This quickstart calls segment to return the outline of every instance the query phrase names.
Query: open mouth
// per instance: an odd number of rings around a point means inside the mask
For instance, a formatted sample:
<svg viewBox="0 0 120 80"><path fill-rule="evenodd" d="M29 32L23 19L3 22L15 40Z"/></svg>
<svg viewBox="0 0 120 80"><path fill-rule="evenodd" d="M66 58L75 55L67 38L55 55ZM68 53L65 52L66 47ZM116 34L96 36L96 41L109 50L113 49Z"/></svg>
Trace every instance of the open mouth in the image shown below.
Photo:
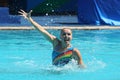
<svg viewBox="0 0 120 80"><path fill-rule="evenodd" d="M70 41L70 38L64 38L64 41Z"/></svg>

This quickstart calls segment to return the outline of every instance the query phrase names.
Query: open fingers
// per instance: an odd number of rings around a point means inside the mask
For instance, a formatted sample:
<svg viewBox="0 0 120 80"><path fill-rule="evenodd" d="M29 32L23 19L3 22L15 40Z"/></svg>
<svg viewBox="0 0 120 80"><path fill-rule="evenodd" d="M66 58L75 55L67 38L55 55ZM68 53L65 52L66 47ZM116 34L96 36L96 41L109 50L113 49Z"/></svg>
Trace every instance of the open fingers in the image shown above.
<svg viewBox="0 0 120 80"><path fill-rule="evenodd" d="M19 14L24 14L22 12L18 11Z"/></svg>
<svg viewBox="0 0 120 80"><path fill-rule="evenodd" d="M29 13L32 13L34 11L32 10L31 9Z"/></svg>
<svg viewBox="0 0 120 80"><path fill-rule="evenodd" d="M27 13L21 9L19 9L21 10L17 12L21 14L23 15L26 15Z"/></svg>
<svg viewBox="0 0 120 80"><path fill-rule="evenodd" d="M22 13L26 13L24 10L20 9L20 10Z"/></svg>
<svg viewBox="0 0 120 80"><path fill-rule="evenodd" d="M19 12L18 10L19 15L20 13L22 17L23 15L24 18L28 18L31 17L32 10L31 9L29 13L27 13L23 10L21 8Z"/></svg>

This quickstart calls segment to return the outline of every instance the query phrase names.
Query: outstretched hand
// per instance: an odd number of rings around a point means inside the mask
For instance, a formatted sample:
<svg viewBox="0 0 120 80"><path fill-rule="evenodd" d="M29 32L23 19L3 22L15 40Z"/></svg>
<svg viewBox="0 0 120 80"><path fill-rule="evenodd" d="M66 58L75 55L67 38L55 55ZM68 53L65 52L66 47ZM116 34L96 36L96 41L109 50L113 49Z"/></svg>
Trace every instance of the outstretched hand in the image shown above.
<svg viewBox="0 0 120 80"><path fill-rule="evenodd" d="M20 13L25 19L29 19L31 16L32 11L31 9L29 13L28 13L21 9L21 10L17 12Z"/></svg>

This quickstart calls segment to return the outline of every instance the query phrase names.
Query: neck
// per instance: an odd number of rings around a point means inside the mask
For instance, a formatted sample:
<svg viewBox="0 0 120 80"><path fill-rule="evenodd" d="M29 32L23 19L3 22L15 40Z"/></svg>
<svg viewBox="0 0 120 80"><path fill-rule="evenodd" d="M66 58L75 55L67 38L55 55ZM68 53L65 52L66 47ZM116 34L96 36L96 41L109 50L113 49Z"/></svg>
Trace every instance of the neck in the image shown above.
<svg viewBox="0 0 120 80"><path fill-rule="evenodd" d="M72 45L69 43L62 43L62 48L65 48L63 49L70 47Z"/></svg>

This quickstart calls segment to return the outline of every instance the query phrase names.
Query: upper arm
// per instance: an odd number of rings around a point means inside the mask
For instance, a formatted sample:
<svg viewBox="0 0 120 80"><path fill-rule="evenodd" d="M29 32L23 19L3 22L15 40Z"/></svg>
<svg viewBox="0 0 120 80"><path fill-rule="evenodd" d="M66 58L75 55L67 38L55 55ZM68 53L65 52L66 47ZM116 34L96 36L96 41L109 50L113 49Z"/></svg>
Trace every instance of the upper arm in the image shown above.
<svg viewBox="0 0 120 80"><path fill-rule="evenodd" d="M51 34L47 31L44 29L45 30L41 31L42 35L50 42L53 44L55 39L57 38L55 36Z"/></svg>
<svg viewBox="0 0 120 80"><path fill-rule="evenodd" d="M80 66L78 67L82 68L86 68L86 66L83 62L82 57L79 50L78 49L74 49L73 54L75 56L76 56L78 63Z"/></svg>
<svg viewBox="0 0 120 80"><path fill-rule="evenodd" d="M58 43L59 45L60 40L55 36L51 34L45 30L45 32L42 32L43 36L50 42L52 43L53 47L54 48Z"/></svg>
<svg viewBox="0 0 120 80"><path fill-rule="evenodd" d="M78 62L78 64L82 65L83 63L81 54L79 50L75 48L73 51L73 56Z"/></svg>

